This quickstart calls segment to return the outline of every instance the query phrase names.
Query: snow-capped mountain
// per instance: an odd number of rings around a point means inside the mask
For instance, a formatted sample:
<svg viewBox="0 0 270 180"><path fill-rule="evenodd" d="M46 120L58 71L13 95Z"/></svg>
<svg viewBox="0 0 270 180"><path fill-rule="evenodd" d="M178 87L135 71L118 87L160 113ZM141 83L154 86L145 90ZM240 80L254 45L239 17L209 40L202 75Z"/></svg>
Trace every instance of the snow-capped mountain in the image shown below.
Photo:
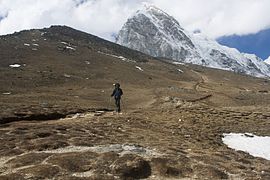
<svg viewBox="0 0 270 180"><path fill-rule="evenodd" d="M177 20L163 11L153 6L145 6L145 8L136 12L134 16L128 19L120 31L115 42L121 45L137 50L155 57L162 57L178 61L206 66L209 67L243 73L259 77L270 77L270 65L266 64L262 59L254 55L241 53L235 49L220 45L217 41L211 39L200 33L192 33L187 31L181 26Z"/></svg>
<svg viewBox="0 0 270 180"><path fill-rule="evenodd" d="M270 55L264 62L270 65Z"/></svg>

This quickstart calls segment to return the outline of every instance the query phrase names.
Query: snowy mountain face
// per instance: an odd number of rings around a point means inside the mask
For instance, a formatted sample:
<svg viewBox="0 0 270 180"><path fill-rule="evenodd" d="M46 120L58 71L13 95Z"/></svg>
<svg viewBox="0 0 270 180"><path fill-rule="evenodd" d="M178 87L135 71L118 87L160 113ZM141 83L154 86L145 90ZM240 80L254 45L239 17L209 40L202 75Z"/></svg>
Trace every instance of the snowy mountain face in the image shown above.
<svg viewBox="0 0 270 180"><path fill-rule="evenodd" d="M135 15L127 20L127 21L119 32L116 42L119 44L155 57L162 57L176 61L196 64L219 69L227 70L259 77L270 77L270 65L266 64L263 60L254 55L241 53L236 49L223 46L214 40L208 38L200 33L194 34L183 29L177 21L171 16L159 9L153 6L147 6L143 10L137 11Z"/></svg>
<svg viewBox="0 0 270 180"><path fill-rule="evenodd" d="M270 55L264 62L270 65Z"/></svg>

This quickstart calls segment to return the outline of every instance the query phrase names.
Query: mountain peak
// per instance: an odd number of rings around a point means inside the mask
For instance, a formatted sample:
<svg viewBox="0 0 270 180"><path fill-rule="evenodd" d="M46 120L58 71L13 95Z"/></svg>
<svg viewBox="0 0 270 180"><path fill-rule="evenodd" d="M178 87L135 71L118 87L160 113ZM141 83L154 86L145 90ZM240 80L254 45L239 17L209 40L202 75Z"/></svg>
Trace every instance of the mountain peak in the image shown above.
<svg viewBox="0 0 270 180"><path fill-rule="evenodd" d="M190 60L197 57L196 52L193 52L194 46L187 34L183 32L184 30L174 18L163 11L156 7L151 5L144 8L138 11L133 17L129 18L120 31L117 38L116 42L121 45L149 54L156 57L164 57L172 59L180 59L184 58Z"/></svg>
<svg viewBox="0 0 270 180"><path fill-rule="evenodd" d="M150 4L145 4L143 8L135 13L136 14L127 21L119 32L116 43L134 49L155 57L163 58L206 66L208 67L226 70L247 74L259 77L270 77L270 66L265 63L259 58L255 56L242 54L238 50L224 46L200 33L194 33L186 31L182 28L177 20L162 10Z"/></svg>
<svg viewBox="0 0 270 180"><path fill-rule="evenodd" d="M179 22L173 17L164 11L152 4L144 3L144 4L143 8L137 11L135 15L136 16L140 15L144 15L152 19L152 21L161 21L165 19L170 19L170 21L171 21L179 26L180 26Z"/></svg>
<svg viewBox="0 0 270 180"><path fill-rule="evenodd" d="M146 13L151 13L156 12L162 14L166 16L171 16L164 11L152 4L145 3L142 9L137 11L139 13L148 12Z"/></svg>

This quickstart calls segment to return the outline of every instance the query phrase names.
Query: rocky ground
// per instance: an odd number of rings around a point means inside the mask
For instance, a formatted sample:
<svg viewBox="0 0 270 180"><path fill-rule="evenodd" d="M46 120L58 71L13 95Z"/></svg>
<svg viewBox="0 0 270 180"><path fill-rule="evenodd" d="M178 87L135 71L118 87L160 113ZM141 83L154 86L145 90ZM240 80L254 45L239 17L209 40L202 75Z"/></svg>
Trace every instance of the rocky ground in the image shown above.
<svg viewBox="0 0 270 180"><path fill-rule="evenodd" d="M1 125L1 162L0 167L1 179L92 179L137 179L141 178L158 179L178 179L182 178L205 179L270 179L270 162L261 158L255 158L243 152L237 152L226 147L221 140L223 133L236 132L252 132L258 135L269 135L269 127L270 113L254 112L221 108L212 108L201 104L185 103L180 103L175 107L166 107L175 104L166 99L162 107L152 107L123 112L123 114L102 111L78 114L63 119L48 121L24 121Z"/></svg>
<svg viewBox="0 0 270 180"><path fill-rule="evenodd" d="M25 41L31 41L40 31L29 31L15 36L1 37L0 43L1 47L0 80L0 106L2 110L0 114L0 179L146 179L270 179L270 161L262 158L256 158L244 152L232 150L222 143L223 133L252 133L257 135L270 136L269 90L270 84L268 80L250 77L229 72L189 65L176 65L137 54L139 61L134 60L137 52L125 53L119 58L119 54L126 51L113 47L108 56L108 46L104 47L103 41L96 43L94 47L103 47L102 51L92 48L91 44L76 40L82 35L72 29L73 38L57 36L49 30L43 30L49 32L40 38L38 50L30 50L24 45ZM113 113L114 103L110 96L114 82L120 82L124 93L122 101L122 114ZM76 51L63 52L59 47L62 41L72 43ZM17 69L8 67L12 63L27 64ZM19 44L16 51L11 53L12 42ZM67 32L71 30L64 28ZM123 60L124 56L129 57Z"/></svg>

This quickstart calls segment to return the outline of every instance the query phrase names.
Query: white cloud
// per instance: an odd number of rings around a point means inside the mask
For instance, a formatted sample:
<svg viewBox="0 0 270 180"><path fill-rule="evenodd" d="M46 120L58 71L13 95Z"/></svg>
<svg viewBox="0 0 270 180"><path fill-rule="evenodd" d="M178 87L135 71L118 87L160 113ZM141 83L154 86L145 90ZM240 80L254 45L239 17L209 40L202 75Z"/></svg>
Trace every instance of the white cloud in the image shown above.
<svg viewBox="0 0 270 180"><path fill-rule="evenodd" d="M125 22L130 15L134 13L137 9L141 8L142 2L146 1L154 4L158 7L164 10L176 18L185 29L192 30L199 29L209 36L214 38L225 35L237 34L242 35L242 34L255 33L259 31L270 27L270 18L268 18L270 4L270 0L165 0L92 0L11 0L0 0L0 17L8 16L0 21L0 34L6 34L25 29L47 27L54 24L67 25L102 37L108 39L112 39L111 35L117 32Z"/></svg>
<svg viewBox="0 0 270 180"><path fill-rule="evenodd" d="M173 6L171 6L163 0L152 0L156 5L161 7L170 14L174 16L184 27L190 30L201 29L205 33L212 37L217 37L225 35L237 34L242 35L244 34L255 33L259 31L270 27L270 19L267 14L269 14L270 2L269 0L202 0L179 0L181 1L173 0L170 1Z"/></svg>

